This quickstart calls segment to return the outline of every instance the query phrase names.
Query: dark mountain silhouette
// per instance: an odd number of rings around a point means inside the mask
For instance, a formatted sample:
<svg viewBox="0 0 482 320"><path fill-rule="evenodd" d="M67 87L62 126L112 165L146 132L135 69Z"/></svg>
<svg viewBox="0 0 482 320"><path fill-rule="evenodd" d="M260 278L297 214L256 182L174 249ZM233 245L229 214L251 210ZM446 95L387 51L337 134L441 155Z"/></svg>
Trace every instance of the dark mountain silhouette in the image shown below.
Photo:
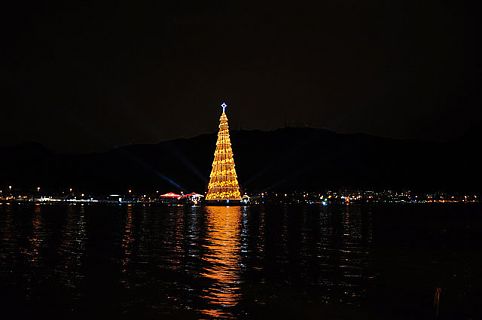
<svg viewBox="0 0 482 320"><path fill-rule="evenodd" d="M465 136L458 141L443 143L388 139L361 134L337 134L328 130L303 128L286 128L268 132L256 131L233 131L231 135L240 184L248 192L267 190L317 190L340 188L382 189L387 188L420 190L481 191L480 155L475 144L479 140L471 136ZM121 192L129 188L140 190L204 191L210 171L217 134L207 134L188 139L180 139L149 145L134 145L117 148L104 153L78 154L60 154L52 152L38 144L25 144L0 148L0 185L13 184L21 188L34 188L38 185L56 190L71 187L98 192Z"/></svg>

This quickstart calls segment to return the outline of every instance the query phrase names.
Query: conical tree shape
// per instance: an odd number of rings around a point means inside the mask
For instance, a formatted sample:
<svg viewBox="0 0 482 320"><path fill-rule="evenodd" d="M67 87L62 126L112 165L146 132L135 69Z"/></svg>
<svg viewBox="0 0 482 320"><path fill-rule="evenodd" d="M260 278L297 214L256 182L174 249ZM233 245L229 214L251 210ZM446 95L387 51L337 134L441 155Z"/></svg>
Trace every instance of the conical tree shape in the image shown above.
<svg viewBox="0 0 482 320"><path fill-rule="evenodd" d="M207 194L205 199L208 201L239 201L241 198L235 167L229 132L228 119L225 112L226 105L222 104L223 111L221 116L218 135L210 179Z"/></svg>

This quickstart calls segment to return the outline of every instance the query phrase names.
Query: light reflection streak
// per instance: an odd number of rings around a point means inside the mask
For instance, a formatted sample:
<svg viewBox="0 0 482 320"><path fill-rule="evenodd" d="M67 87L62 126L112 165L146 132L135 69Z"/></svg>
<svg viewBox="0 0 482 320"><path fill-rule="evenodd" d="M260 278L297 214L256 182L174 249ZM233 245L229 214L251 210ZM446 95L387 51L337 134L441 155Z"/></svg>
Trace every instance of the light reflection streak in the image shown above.
<svg viewBox="0 0 482 320"><path fill-rule="evenodd" d="M172 270L176 271L182 269L183 265L183 260L185 253L185 247L183 246L185 234L185 213L183 207L176 207L176 210L173 221L174 223L173 237L174 237L172 245L172 258L170 262Z"/></svg>
<svg viewBox="0 0 482 320"><path fill-rule="evenodd" d="M123 234L121 248L122 246L123 256L121 261L122 265L121 273L127 273L128 265L131 259L132 251L132 244L134 240L133 232L132 211L132 204L127 205L127 214L126 221Z"/></svg>
<svg viewBox="0 0 482 320"><path fill-rule="evenodd" d="M29 247L26 252L27 258L28 256L29 261L32 265L36 265L39 263L40 251L41 246L43 242L42 217L41 219L41 205L35 205L33 217L32 222L32 234L28 239Z"/></svg>
<svg viewBox="0 0 482 320"><path fill-rule="evenodd" d="M201 275L211 280L211 285L207 288L203 290L203 297L208 303L210 307L200 310L202 314L209 317L220 318L230 318L231 316L227 309L236 306L240 298L240 238L241 232L240 227L241 211L241 207L206 207L207 219L206 245L205 246L206 254L201 257L206 266L202 270Z"/></svg>
<svg viewBox="0 0 482 320"><path fill-rule="evenodd" d="M341 273L341 277L339 285L343 292L344 296L343 300L347 303L353 303L358 304L361 296L365 294L365 289L363 279L366 278L366 272L368 260L370 242L364 243L365 238L362 231L363 228L362 213L353 214L350 207L346 207L343 213L340 236L340 246L338 250L339 258L339 269Z"/></svg>
<svg viewBox="0 0 482 320"><path fill-rule="evenodd" d="M0 239L1 243L0 250L0 276L4 273L8 273L12 270L14 270L17 263L17 257L16 253L18 249L19 245L17 240L18 232L16 232L14 220L14 213L12 210L11 206L6 206L0 209Z"/></svg>
<svg viewBox="0 0 482 320"><path fill-rule="evenodd" d="M55 267L55 271L63 285L74 290L73 292L78 299L80 296L76 290L85 276L82 270L83 261L85 256L86 248L87 230L85 214L85 207L76 208L75 206L69 206L67 209L67 218L66 223L62 230L62 239L59 245L58 252L60 259L59 265Z"/></svg>

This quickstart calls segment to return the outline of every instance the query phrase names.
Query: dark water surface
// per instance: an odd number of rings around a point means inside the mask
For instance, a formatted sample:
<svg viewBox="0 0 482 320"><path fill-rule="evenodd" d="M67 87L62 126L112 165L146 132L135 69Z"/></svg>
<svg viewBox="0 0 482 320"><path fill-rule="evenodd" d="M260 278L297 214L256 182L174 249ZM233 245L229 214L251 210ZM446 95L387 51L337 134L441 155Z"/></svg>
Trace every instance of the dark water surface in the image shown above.
<svg viewBox="0 0 482 320"><path fill-rule="evenodd" d="M321 207L315 206L190 207L71 205L13 205L1 204L0 209L0 319L31 319L47 316L53 319L172 319L222 318L349 319L429 319L446 319L480 319L482 314L482 209L475 205L433 205Z"/></svg>

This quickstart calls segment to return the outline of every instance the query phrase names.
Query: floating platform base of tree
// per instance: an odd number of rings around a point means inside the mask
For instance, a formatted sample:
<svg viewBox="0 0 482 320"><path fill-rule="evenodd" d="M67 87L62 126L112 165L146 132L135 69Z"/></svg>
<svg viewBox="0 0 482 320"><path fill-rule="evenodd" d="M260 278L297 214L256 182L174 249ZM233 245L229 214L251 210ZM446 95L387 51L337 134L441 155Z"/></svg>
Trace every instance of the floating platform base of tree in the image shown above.
<svg viewBox="0 0 482 320"><path fill-rule="evenodd" d="M207 200L203 202L203 205L208 206L244 206L247 204L239 200Z"/></svg>

